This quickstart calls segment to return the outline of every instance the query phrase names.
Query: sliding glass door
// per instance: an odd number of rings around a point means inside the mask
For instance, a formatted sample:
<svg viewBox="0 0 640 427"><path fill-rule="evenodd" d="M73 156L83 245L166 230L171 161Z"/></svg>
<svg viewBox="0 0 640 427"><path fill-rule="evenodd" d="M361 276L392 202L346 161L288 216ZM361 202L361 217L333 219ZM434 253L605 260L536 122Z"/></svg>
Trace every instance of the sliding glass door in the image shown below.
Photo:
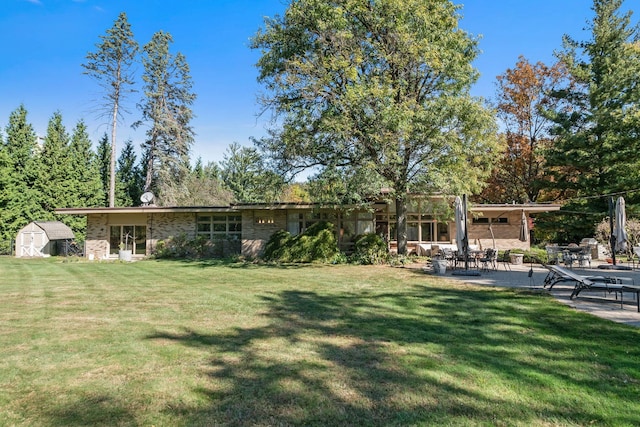
<svg viewBox="0 0 640 427"><path fill-rule="evenodd" d="M110 254L118 254L121 247L124 249L131 250L133 254L140 255L146 255L146 226L138 225L112 225L110 228Z"/></svg>

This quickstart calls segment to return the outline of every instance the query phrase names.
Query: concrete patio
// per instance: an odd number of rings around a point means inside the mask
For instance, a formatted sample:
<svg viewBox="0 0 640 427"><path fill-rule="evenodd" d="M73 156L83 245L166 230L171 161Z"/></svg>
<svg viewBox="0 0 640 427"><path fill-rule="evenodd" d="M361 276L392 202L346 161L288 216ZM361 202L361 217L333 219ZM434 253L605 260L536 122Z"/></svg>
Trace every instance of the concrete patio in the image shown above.
<svg viewBox="0 0 640 427"><path fill-rule="evenodd" d="M550 293L561 302L579 310L613 321L627 324L633 326L640 327L640 313L638 313L634 294L624 294L624 305L622 309L620 302L615 300L614 294L607 295L605 300L602 292L584 292L572 300L569 298L574 287L573 283L566 282L555 285ZM516 265L510 264L511 271L505 269L505 265L499 265L497 270L481 271L479 276L454 275L449 269L443 276L436 276L478 285L486 286L519 288L535 290L544 290L544 280L548 273L547 269L537 263L532 265L526 264ZM573 271L580 275L618 276L632 279L634 284L640 285L640 270L610 270L597 268L605 262L595 261L587 268L580 268L574 267ZM629 266L625 263L620 265Z"/></svg>

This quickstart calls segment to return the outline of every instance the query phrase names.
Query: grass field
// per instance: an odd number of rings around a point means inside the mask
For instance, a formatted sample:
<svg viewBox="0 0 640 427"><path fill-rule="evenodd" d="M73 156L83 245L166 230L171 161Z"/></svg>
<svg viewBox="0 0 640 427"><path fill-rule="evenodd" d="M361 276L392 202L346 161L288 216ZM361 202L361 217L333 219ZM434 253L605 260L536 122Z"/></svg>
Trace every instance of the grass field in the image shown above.
<svg viewBox="0 0 640 427"><path fill-rule="evenodd" d="M640 425L640 330L576 312L543 294L468 286L405 268L358 266L274 266L212 262L147 261L132 263L66 262L62 259L20 260L2 257L0 261L0 425L33 426L127 425L161 426L226 425L458 425L507 426Z"/></svg>

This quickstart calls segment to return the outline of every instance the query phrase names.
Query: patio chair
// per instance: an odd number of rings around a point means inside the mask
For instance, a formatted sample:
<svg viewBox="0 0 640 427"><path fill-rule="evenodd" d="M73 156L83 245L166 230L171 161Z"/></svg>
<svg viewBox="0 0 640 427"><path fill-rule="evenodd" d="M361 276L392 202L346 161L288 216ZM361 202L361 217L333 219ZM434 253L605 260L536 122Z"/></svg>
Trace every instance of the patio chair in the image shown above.
<svg viewBox="0 0 640 427"><path fill-rule="evenodd" d="M557 246L546 246L546 250L547 254L548 264L552 265L557 264L558 264L558 255L559 251Z"/></svg>
<svg viewBox="0 0 640 427"><path fill-rule="evenodd" d="M447 263L450 268L454 268L455 266L455 256L452 250L447 248L442 248L441 250L441 254L444 259L447 260Z"/></svg>
<svg viewBox="0 0 640 427"><path fill-rule="evenodd" d="M497 271L497 264L496 266L497 258L497 254L498 256L496 249L488 248L483 256L479 260L481 264L483 271L489 271L490 268Z"/></svg>
<svg viewBox="0 0 640 427"><path fill-rule="evenodd" d="M505 272L507 269L511 272L510 259L510 250L505 250L502 255L498 260L499 263L502 263L505 268Z"/></svg>
<svg viewBox="0 0 640 427"><path fill-rule="evenodd" d="M640 267L640 246L633 246L632 251L633 249L633 253L631 257L633 264L633 269L635 269L635 259L637 256L639 265Z"/></svg>
<svg viewBox="0 0 640 427"><path fill-rule="evenodd" d="M577 258L578 264L579 267L584 268L588 265L590 269L591 265L591 260L592 258L591 253L591 249L588 247L582 247L581 251L577 254Z"/></svg>
<svg viewBox="0 0 640 427"><path fill-rule="evenodd" d="M577 259L577 255L567 250L563 251L563 262L567 268L573 268L573 264Z"/></svg>
<svg viewBox="0 0 640 427"><path fill-rule="evenodd" d="M512 250L508 249L502 253L503 254L498 256L498 263L503 265L506 272L506 270L512 271L511 270L511 251Z"/></svg>
<svg viewBox="0 0 640 427"><path fill-rule="evenodd" d="M465 254L460 252L456 252L455 257L456 269L460 266L463 268L467 267L478 268L478 260L473 252L468 252L465 259Z"/></svg>

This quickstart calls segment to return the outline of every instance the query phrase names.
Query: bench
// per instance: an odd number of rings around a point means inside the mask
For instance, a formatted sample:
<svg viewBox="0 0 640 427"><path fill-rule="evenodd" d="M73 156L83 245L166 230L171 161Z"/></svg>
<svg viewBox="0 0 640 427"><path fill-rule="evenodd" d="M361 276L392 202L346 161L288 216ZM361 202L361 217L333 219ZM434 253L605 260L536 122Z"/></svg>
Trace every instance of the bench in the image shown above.
<svg viewBox="0 0 640 427"><path fill-rule="evenodd" d="M582 291L593 290L604 291L610 293L615 291L616 297L620 294L621 309L623 306L624 292L632 293L636 294L637 311L640 312L640 286L636 286L630 278L610 276L585 276L579 275L570 270L554 265L544 265L550 271L544 281L544 286L551 290L555 284L562 282L575 282L575 287L569 299L577 297ZM624 283L628 281L632 282L630 284Z"/></svg>

